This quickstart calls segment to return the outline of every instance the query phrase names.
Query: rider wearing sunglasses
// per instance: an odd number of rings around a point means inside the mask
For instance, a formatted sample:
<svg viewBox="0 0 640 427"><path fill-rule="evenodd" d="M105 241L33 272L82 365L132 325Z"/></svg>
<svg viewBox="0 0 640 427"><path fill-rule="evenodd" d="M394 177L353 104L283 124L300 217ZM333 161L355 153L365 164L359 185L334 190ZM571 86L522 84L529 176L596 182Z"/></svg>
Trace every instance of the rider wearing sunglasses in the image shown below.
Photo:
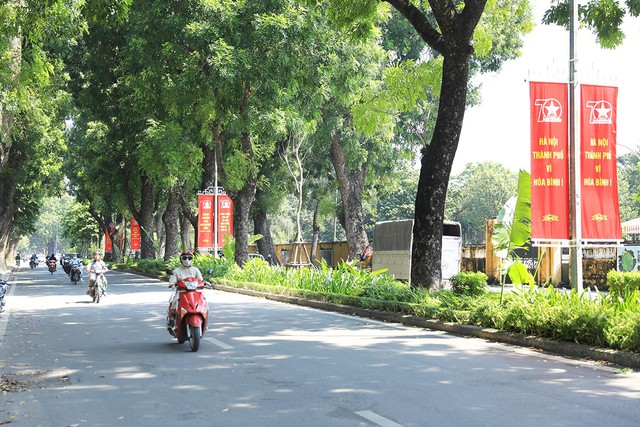
<svg viewBox="0 0 640 427"><path fill-rule="evenodd" d="M195 277L203 281L203 276L198 268L192 265L193 255L191 251L185 250L180 255L180 266L173 270L169 280L169 288L174 288L178 281L190 277ZM173 327L173 323L175 318L175 311L177 307L178 297L178 292L176 288L170 299L170 311L172 312L172 316L168 317L167 322L169 327Z"/></svg>

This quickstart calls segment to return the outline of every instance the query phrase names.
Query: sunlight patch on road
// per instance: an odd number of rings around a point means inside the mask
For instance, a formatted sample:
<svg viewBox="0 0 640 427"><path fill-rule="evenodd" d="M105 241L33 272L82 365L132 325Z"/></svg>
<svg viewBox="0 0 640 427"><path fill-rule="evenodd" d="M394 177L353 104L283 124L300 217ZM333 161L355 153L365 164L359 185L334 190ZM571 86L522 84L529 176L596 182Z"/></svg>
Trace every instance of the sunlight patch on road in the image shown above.
<svg viewBox="0 0 640 427"><path fill-rule="evenodd" d="M370 421L379 426L384 427L402 427L402 425L394 422L371 411L356 411L355 414Z"/></svg>

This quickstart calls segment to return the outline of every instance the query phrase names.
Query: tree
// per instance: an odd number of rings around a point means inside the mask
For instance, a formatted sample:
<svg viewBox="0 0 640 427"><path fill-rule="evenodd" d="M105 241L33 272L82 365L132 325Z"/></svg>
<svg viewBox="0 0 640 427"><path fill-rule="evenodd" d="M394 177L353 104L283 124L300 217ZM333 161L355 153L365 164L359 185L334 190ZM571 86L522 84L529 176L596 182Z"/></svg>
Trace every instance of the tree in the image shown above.
<svg viewBox="0 0 640 427"><path fill-rule="evenodd" d="M635 17L640 16L640 2L636 0L626 0L622 6L619 1L605 0L592 0L585 4L577 4L578 10L578 18L581 24L586 26L595 34L597 41L602 47L609 48L614 48L618 46L623 42L624 36L621 25L626 14ZM570 0L556 0L544 14L543 21L546 24L557 24L569 29L570 23Z"/></svg>
<svg viewBox="0 0 640 427"><path fill-rule="evenodd" d="M480 38L474 39L474 33L485 11L486 0L473 0L458 4L448 1L412 2L408 0L388 0L386 1L405 17L432 52L442 58L442 78L440 87L438 112L431 140L421 148L421 166L416 196L411 267L411 285L432 288L440 284L441 270L441 244L447 186L460 135L467 102L470 60L474 54L474 45ZM364 31L371 28L379 12L380 0L357 1L335 0L329 2L330 15L340 24L353 30ZM503 24L518 26L521 32L528 29L529 2L523 1L514 5L509 2L492 2L493 9L503 11L511 9L513 13L505 13Z"/></svg>
<svg viewBox="0 0 640 427"><path fill-rule="evenodd" d="M448 189L445 214L447 219L460 222L462 227L463 239L466 244L480 244L485 243L486 232L485 227L487 219L495 217L509 198L516 195L517 179L517 174L494 162L485 162L477 164L468 164L461 173L451 178Z"/></svg>
<svg viewBox="0 0 640 427"><path fill-rule="evenodd" d="M640 217L640 158L636 152L623 155L617 158L618 172L618 179L619 199L621 220L626 221Z"/></svg>
<svg viewBox="0 0 640 427"><path fill-rule="evenodd" d="M61 58L84 26L79 18L79 3L55 0L44 3L34 0L10 0L0 4L0 266L13 249L20 236L33 230L42 199L47 192L54 193L60 189L61 177L58 173L60 164L59 155L64 148L62 115L67 105Z"/></svg>

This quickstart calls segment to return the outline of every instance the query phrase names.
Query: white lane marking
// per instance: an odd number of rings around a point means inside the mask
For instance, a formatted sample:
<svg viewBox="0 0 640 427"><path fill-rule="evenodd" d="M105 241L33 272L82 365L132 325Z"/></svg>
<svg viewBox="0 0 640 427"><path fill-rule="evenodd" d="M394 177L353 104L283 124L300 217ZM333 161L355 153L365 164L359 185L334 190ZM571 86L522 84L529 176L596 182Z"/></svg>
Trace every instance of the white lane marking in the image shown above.
<svg viewBox="0 0 640 427"><path fill-rule="evenodd" d="M403 426L390 420L375 413L371 411L356 411L355 414L372 422L382 427L401 427Z"/></svg>
<svg viewBox="0 0 640 427"><path fill-rule="evenodd" d="M155 311L152 311L149 313L155 317L158 317L163 318L161 317L166 317L166 316L162 314Z"/></svg>
<svg viewBox="0 0 640 427"><path fill-rule="evenodd" d="M208 341L221 348L225 350L229 350L234 348L233 347L227 344L213 338L208 337L206 338L202 338L207 341Z"/></svg>

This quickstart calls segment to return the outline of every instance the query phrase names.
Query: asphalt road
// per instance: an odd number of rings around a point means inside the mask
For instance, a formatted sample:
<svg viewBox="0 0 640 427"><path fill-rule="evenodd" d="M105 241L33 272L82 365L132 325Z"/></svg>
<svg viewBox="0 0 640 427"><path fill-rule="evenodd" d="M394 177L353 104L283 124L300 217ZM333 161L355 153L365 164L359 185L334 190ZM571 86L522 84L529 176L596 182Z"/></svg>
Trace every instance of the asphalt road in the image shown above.
<svg viewBox="0 0 640 427"><path fill-rule="evenodd" d="M441 332L388 324L235 294L206 290L211 312L210 324L197 353L190 352L188 343L180 345L164 329L164 314L170 293L166 283L121 272L109 272L109 297L95 305L85 293L86 281L74 286L60 269L51 276L42 265L34 270L23 267L12 278L13 287L7 299L9 311L0 315L0 425L21 426L359 426L405 427L430 426L638 426L640 414L640 373L619 371L594 363L576 361L482 340L458 337Z"/></svg>

